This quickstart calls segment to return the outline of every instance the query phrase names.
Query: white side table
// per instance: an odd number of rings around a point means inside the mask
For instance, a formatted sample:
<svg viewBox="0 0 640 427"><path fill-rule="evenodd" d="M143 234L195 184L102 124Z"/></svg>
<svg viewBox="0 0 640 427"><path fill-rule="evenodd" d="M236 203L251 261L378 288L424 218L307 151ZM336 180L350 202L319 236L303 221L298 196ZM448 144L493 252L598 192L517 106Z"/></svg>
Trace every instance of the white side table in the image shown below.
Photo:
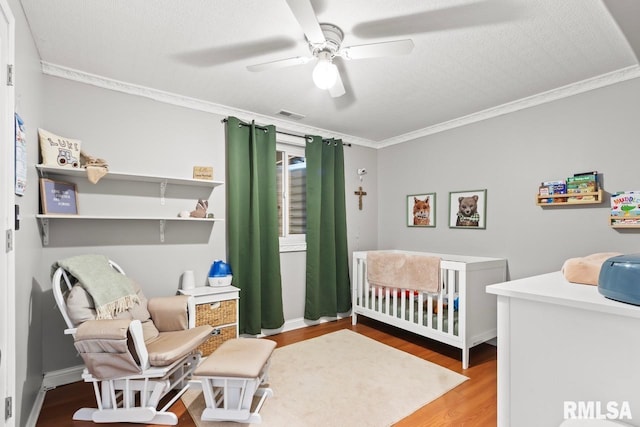
<svg viewBox="0 0 640 427"><path fill-rule="evenodd" d="M238 320L239 316L239 306L238 302L240 289L233 286L215 287L205 286L186 290L180 289L178 293L195 297L196 311L196 326L207 325L214 327L211 337L204 343L198 347L204 357L209 355L226 340L237 337L239 334Z"/></svg>

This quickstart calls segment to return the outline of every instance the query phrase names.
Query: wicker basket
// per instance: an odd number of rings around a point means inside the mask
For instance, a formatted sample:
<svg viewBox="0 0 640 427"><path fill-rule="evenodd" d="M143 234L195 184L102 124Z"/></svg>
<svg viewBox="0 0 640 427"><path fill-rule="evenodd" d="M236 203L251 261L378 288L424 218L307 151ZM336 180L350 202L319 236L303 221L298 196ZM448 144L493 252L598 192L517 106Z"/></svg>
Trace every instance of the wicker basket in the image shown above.
<svg viewBox="0 0 640 427"><path fill-rule="evenodd" d="M219 302L196 305L196 326L205 325L217 326L234 323L236 322L236 300L228 300Z"/></svg>
<svg viewBox="0 0 640 427"><path fill-rule="evenodd" d="M237 317L237 309L236 307L237 301L235 299L218 302L201 304L196 305L196 326L205 325L209 325L215 328L212 334L207 341L198 347L203 356L208 356L225 341L237 337ZM228 325L223 327L218 326Z"/></svg>
<svg viewBox="0 0 640 427"><path fill-rule="evenodd" d="M198 349L204 357L208 356L216 349L225 341L232 338L236 337L236 325L232 325L226 327L214 329L212 334L207 341L198 347Z"/></svg>

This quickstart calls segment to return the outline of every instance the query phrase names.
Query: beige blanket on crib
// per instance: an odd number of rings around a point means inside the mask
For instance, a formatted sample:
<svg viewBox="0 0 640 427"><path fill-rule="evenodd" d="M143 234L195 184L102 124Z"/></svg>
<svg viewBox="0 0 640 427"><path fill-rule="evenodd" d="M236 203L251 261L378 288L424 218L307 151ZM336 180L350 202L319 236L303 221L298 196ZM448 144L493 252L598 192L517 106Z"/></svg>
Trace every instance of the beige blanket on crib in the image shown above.
<svg viewBox="0 0 640 427"><path fill-rule="evenodd" d="M440 291L440 264L441 260L439 257L419 254L410 254L398 252L384 251L371 251L367 253L367 279L371 285L409 289L436 293Z"/></svg>

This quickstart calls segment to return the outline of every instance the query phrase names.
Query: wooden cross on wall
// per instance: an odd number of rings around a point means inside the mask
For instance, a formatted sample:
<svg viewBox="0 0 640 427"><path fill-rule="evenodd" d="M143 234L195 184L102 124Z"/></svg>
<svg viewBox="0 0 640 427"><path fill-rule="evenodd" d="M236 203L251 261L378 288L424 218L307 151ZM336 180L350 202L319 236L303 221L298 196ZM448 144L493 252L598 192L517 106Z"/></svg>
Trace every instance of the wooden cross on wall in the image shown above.
<svg viewBox="0 0 640 427"><path fill-rule="evenodd" d="M359 210L362 210L363 208L362 197L366 195L367 195L367 193L363 191L362 186L360 186L358 191L355 191L354 194L358 196L359 196Z"/></svg>

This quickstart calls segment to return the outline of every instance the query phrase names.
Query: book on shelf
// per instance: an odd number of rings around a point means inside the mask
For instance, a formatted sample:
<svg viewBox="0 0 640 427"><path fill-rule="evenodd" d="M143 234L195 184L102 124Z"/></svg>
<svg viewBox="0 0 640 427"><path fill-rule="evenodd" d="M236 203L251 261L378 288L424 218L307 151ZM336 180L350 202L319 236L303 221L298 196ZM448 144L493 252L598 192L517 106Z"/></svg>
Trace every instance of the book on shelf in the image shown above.
<svg viewBox="0 0 640 427"><path fill-rule="evenodd" d="M596 171L589 171L587 172L575 173L573 176L575 177L589 175L595 175L597 178L598 172Z"/></svg>
<svg viewBox="0 0 640 427"><path fill-rule="evenodd" d="M635 218L613 217L612 217L611 221L611 225L616 226L636 226L640 225L640 217Z"/></svg>
<svg viewBox="0 0 640 427"><path fill-rule="evenodd" d="M546 196L562 194L566 194L566 184L564 180L556 180L554 181L543 181L539 187L539 196ZM538 203L559 203L566 202L566 198L562 197L553 197L555 198L540 199Z"/></svg>
<svg viewBox="0 0 640 427"><path fill-rule="evenodd" d="M597 190L598 180L597 174L586 174L584 175L575 176L571 177L568 177L566 181L567 187L568 189L572 186L586 185L595 186Z"/></svg>
<svg viewBox="0 0 640 427"><path fill-rule="evenodd" d="M572 177L568 177L566 181L567 193L573 196L568 197L567 202L570 203L592 201L596 201L596 196L592 194L586 195L578 195L584 193L594 193L598 191L598 185L597 172L591 172L585 173L576 174Z"/></svg>
<svg viewBox="0 0 640 427"><path fill-rule="evenodd" d="M611 197L611 210L612 224L627 224L631 223L636 224L640 223L640 191L625 191L612 194Z"/></svg>

